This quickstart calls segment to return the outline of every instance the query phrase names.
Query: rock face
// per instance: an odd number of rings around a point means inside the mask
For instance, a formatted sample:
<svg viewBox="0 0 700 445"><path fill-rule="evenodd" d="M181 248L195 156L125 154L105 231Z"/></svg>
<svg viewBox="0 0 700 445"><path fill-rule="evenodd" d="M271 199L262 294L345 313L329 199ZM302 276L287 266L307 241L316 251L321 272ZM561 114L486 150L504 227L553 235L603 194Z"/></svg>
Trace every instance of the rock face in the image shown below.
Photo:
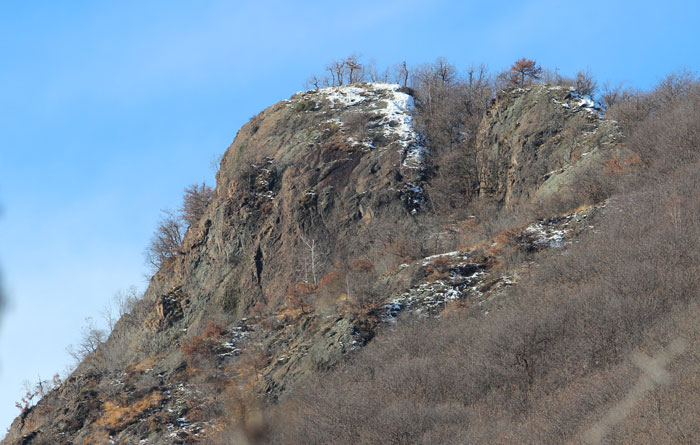
<svg viewBox="0 0 700 445"><path fill-rule="evenodd" d="M579 96L571 89L559 86L537 85L501 92L480 126L477 143L477 161L479 173L480 196L493 198L507 206L548 197L557 192L563 187L574 187L576 176L590 168L602 170L603 164L613 158L621 155L618 145L621 135L615 123L601 118L600 111L589 98Z"/></svg>
<svg viewBox="0 0 700 445"><path fill-rule="evenodd" d="M424 150L412 126L413 98L395 84L358 84L300 93L261 112L242 127L221 161L214 198L199 221L188 228L180 253L155 273L137 314L126 315L117 324L104 349L113 352L81 364L69 381L87 382L77 392L85 395L85 387L96 393L88 412L67 408L59 417L52 414L58 408L56 398L77 398L63 386L16 420L3 443L62 443L99 442L106 437L127 442L135 437L162 437L153 441L186 440L179 436L162 439L164 431L145 430L137 423L167 409L175 416L185 415L176 395L185 378L181 371L186 364L180 349L186 337L202 332L211 320L224 313L228 320L236 320L241 333L254 328L261 317L247 318L259 307L283 307L288 285L300 282L318 282L327 271L353 258L371 258L378 255L391 228L411 232L419 230L412 215L419 213L425 204L422 192ZM297 327L284 332L297 338L299 357L284 360L270 391L277 393L286 374L329 366L351 347L354 337L363 343L362 324L352 318L328 321L309 320L314 329L326 329L326 333L304 332ZM118 409L133 405L134 400L109 401L116 389L129 394L142 387L148 387L138 413L125 417ZM289 345L290 341L273 332L265 335L268 343ZM145 369L138 364L153 357L159 358ZM118 416L122 421L105 420L106 415ZM164 421L177 427L177 417ZM231 341L231 356L239 348Z"/></svg>
<svg viewBox="0 0 700 445"><path fill-rule="evenodd" d="M373 255L379 247L377 238L381 227L400 221L411 228L410 213L418 211L423 204L420 194L422 173L422 150L411 126L412 97L387 84L364 84L298 94L265 110L244 126L223 157L217 178L216 197L202 220L200 231L190 231L185 243L185 252L174 266L174 276L183 277L183 287L190 294L209 290L210 294L199 298L221 300L226 292L238 294L239 301L235 304L240 314L244 314L259 300L278 302L285 293L287 284L303 280L312 281L309 249L303 240L316 243L317 281L326 266L350 257Z"/></svg>
<svg viewBox="0 0 700 445"><path fill-rule="evenodd" d="M156 272L142 301L118 322L109 339L97 353L87 358L65 382L16 419L2 444L75 443L185 443L198 442L220 427L219 412L202 413L218 396L210 380L240 378L230 367L242 362L251 370L248 390L274 401L290 388L299 377L330 367L347 353L371 340L377 325L393 321L397 311L413 308L436 314L452 301L469 297L486 299L512 283L508 277L489 276L495 255L475 250L453 252L403 264L395 239L420 238L423 219L430 209L423 189L427 180L426 151L412 125L412 96L395 84L359 84L300 93L261 112L244 125L222 158L214 197L199 221L189 227L180 253ZM599 165L615 150L618 133L614 124L600 118L596 109L570 91L558 87L537 86L500 94L481 125L477 148L480 194L508 205L551 195L573 183L574 174L588 165ZM311 314L302 305L291 309L285 298L296 283L325 285L332 299ZM361 303L351 303L358 287L380 301L381 313L364 311ZM358 269L354 279L334 280L340 270ZM384 294L376 295L374 283L381 283ZM197 374L206 367L207 380Z"/></svg>

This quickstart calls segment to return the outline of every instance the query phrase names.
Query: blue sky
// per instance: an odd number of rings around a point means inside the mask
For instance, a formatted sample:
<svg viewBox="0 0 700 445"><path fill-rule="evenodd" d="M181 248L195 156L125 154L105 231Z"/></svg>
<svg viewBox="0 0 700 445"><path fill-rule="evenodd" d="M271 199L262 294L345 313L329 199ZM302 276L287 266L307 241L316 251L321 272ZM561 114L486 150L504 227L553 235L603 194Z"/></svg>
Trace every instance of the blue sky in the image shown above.
<svg viewBox="0 0 700 445"><path fill-rule="evenodd" d="M184 186L204 180L213 184L212 162L231 143L239 127L260 110L300 90L309 74L320 73L327 62L356 52L384 67L406 59L409 66L444 56L460 68L483 62L495 73L522 56L536 59L541 65L571 75L588 67L601 84L624 82L630 87L647 88L678 67L700 70L700 2L690 1L418 1L290 2L254 1L122 1L114 2L3 2L0 6L0 265L9 303L0 324L0 434L18 412L13 403L20 398L22 382L63 370L70 361L64 347L78 341L85 317L96 316L113 293L130 285L145 286L143 252L162 209L178 207Z"/></svg>

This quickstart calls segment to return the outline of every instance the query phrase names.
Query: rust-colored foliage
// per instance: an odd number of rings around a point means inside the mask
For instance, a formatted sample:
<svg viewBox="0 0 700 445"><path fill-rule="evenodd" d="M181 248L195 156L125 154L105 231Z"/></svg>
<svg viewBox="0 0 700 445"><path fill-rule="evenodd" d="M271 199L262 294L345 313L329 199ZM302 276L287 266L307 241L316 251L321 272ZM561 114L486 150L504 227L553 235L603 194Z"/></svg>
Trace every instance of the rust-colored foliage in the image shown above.
<svg viewBox="0 0 700 445"><path fill-rule="evenodd" d="M286 295L286 304L290 309L299 310L304 314L308 313L310 311L313 298L318 291L318 287L312 283L300 282L288 288Z"/></svg>
<svg viewBox="0 0 700 445"><path fill-rule="evenodd" d="M352 269L358 272L365 273L369 273L374 271L375 267L374 263L369 260L365 258L358 258L351 260L350 264Z"/></svg>
<svg viewBox="0 0 700 445"><path fill-rule="evenodd" d="M605 166L605 170L606 174L611 176L614 175L621 173L624 167L623 165L618 158L612 158L607 162Z"/></svg>
<svg viewBox="0 0 700 445"><path fill-rule="evenodd" d="M515 62L510 68L511 74L511 81L514 85L521 86L525 85L528 79L539 79L542 73L542 68L538 66L535 60L531 60L523 57Z"/></svg>
<svg viewBox="0 0 700 445"><path fill-rule="evenodd" d="M202 335L206 338L217 338L222 336L226 334L227 332L226 326L222 323L218 321L209 321Z"/></svg>
<svg viewBox="0 0 700 445"><path fill-rule="evenodd" d="M181 349L191 367L197 364L203 359L212 356L219 345L221 337L226 334L227 330L223 324L217 321L210 321L205 328L202 334L182 341Z"/></svg>
<svg viewBox="0 0 700 445"><path fill-rule="evenodd" d="M326 288L334 286L338 283L340 283L344 280L345 274L341 271L336 269L327 273L323 276L319 282L319 288Z"/></svg>

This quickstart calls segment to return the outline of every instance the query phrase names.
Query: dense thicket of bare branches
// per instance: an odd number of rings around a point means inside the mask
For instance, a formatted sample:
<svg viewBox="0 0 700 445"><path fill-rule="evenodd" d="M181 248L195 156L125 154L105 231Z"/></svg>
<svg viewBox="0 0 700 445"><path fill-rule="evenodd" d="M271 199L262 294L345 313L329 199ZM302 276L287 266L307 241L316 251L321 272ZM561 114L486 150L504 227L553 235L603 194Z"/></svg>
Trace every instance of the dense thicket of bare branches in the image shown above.
<svg viewBox="0 0 700 445"><path fill-rule="evenodd" d="M479 124L488 107L493 94L492 82L484 65L470 66L464 74L460 74L456 67L443 58L438 58L435 62L418 66L411 70L410 86L414 92L416 107L415 118L416 128L424 138L424 143L428 146L433 177L429 191L432 198L432 204L442 211L462 205L468 201L475 188L477 177L474 145Z"/></svg>

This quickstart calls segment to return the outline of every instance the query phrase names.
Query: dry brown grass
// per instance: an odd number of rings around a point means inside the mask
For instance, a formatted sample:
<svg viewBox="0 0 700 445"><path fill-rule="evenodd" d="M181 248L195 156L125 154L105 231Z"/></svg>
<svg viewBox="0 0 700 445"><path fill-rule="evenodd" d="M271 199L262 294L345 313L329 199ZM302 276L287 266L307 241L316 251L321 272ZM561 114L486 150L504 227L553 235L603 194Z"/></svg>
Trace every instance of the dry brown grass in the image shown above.
<svg viewBox="0 0 700 445"><path fill-rule="evenodd" d="M106 401L103 406L104 412L100 418L95 423L96 426L105 428L109 430L120 430L124 428L149 410L160 406L163 399L162 395L159 391L155 391L133 403L125 406L110 401Z"/></svg>

